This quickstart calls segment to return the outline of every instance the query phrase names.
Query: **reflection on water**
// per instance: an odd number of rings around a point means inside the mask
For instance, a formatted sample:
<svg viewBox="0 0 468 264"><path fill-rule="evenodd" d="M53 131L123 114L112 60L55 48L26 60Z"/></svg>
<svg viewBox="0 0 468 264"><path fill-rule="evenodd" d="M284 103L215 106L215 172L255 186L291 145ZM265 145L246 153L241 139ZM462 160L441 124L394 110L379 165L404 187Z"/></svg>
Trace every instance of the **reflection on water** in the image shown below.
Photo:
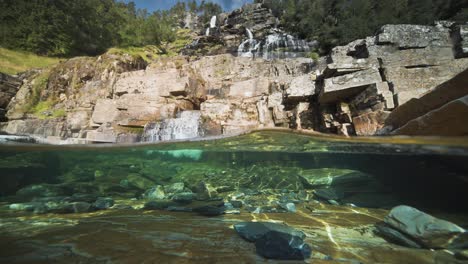
<svg viewBox="0 0 468 264"><path fill-rule="evenodd" d="M411 138L395 141L386 139L350 141L341 139L312 137L307 135L274 131L263 131L237 137L208 141L113 147L60 147L21 145L5 145L0 147L0 192L2 205L0 211L1 260L11 263L48 263L51 258L63 263L79 262L156 263L186 262L213 263L264 262L263 258L256 255L254 246L238 237L232 229L233 224L240 221L280 221L306 232L306 240L312 248L311 262L324 261L328 263L396 263L403 259L408 263L445 263L456 259L451 253L443 250L417 250L391 244L374 234L374 225L382 220L390 208L402 204L413 206L466 228L468 224L467 210L468 160L468 147L465 141L425 141ZM216 205L224 203L222 212L218 214Z"/></svg>

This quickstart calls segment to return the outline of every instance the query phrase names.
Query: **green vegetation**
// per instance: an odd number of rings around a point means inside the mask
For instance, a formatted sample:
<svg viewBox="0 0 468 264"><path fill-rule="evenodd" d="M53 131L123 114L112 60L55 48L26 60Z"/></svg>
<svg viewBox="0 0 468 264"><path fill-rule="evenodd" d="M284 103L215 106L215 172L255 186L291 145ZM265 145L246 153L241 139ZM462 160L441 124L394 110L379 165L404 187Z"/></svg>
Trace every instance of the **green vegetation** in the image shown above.
<svg viewBox="0 0 468 264"><path fill-rule="evenodd" d="M314 62L317 62L319 60L320 56L317 52L311 52L310 51L309 56Z"/></svg>
<svg viewBox="0 0 468 264"><path fill-rule="evenodd" d="M41 97L42 92L47 88L48 81L50 72L48 71L44 71L38 75L34 80L32 84L32 88L30 97L28 101L28 104L25 105L23 111L26 112L34 112L35 107L39 104Z"/></svg>
<svg viewBox="0 0 468 264"><path fill-rule="evenodd" d="M357 39L372 35L384 24L431 24L436 20L453 20L465 23L468 19L467 1L453 0L256 0L256 2L265 2L272 10L276 16L280 17L283 24L288 31L295 33L302 38L320 41L321 54L327 52L336 45L342 45Z"/></svg>
<svg viewBox="0 0 468 264"><path fill-rule="evenodd" d="M115 128L113 128L120 132L134 134L139 134L139 135L143 134L144 130L144 128L142 127L129 127L119 126Z"/></svg>
<svg viewBox="0 0 468 264"><path fill-rule="evenodd" d="M53 109L53 108L56 103L56 102L50 100L48 101L43 101L38 103L29 111L33 114L40 119L45 119L62 117L66 116L66 114L65 110L61 109Z"/></svg>
<svg viewBox="0 0 468 264"><path fill-rule="evenodd" d="M116 54L121 55L128 54L134 57L140 57L144 59L145 61L149 62L153 59L157 58L159 55L163 54L163 52L159 47L152 45L147 45L149 46L139 47L131 47L113 48L109 49L108 52L110 54Z"/></svg>
<svg viewBox="0 0 468 264"><path fill-rule="evenodd" d="M0 5L0 45L6 48L24 50L47 56L62 56L95 55L100 54L112 47L119 47L125 50L131 47L142 47L150 45L155 45L159 46L165 43L175 43L176 48L186 42L179 38L176 28L178 28L185 17L187 11L199 14L204 21L209 17L222 11L219 5L203 2L199 5L194 1L187 3L179 3L169 10L156 11L151 13L144 9L137 9L133 2L126 3L116 0L81 0L77 1L61 0L1 0ZM132 49L131 52L139 52Z"/></svg>
<svg viewBox="0 0 468 264"><path fill-rule="evenodd" d="M41 56L39 56L29 52L11 50L0 47L0 72L8 74L16 74L34 68L42 68L50 66L58 63L60 59L56 58L52 58Z"/></svg>

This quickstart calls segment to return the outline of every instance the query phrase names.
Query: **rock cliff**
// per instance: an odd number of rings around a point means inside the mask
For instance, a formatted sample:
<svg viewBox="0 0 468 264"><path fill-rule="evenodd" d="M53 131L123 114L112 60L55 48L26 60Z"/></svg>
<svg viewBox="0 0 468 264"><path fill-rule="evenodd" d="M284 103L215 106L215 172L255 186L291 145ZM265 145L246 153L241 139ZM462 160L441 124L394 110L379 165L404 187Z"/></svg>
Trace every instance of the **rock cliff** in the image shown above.
<svg viewBox="0 0 468 264"><path fill-rule="evenodd" d="M386 25L374 36L352 42L347 45L334 48L329 56L315 60L302 57L311 44L294 38L278 29L278 21L261 5L249 5L241 9L214 17L208 27L182 53L191 55L216 54L212 56L181 56L155 59L148 64L138 56L105 54L95 58L75 58L62 63L54 68L34 73L23 80L20 88L6 109L8 121L0 124L0 130L10 134L36 135L57 143L65 139L68 143L125 142L173 140L222 135L232 135L258 128L283 127L349 135L370 135L410 131L402 128L409 120L398 125L391 125L405 106L424 95L468 68L467 26L440 21L433 26L405 25ZM14 91L20 85L17 80L2 76L2 90ZM454 99L463 98L452 104L450 109L457 109L466 102L464 89ZM434 110L435 105L414 118ZM466 73L461 80L466 82ZM7 105L2 101L1 109Z"/></svg>

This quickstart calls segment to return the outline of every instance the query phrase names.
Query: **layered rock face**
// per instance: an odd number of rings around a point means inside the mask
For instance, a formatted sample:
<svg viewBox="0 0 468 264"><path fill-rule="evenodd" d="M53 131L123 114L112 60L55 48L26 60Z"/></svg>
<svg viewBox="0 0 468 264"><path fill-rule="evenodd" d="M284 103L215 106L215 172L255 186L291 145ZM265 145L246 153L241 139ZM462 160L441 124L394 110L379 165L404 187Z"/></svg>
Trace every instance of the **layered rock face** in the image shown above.
<svg viewBox="0 0 468 264"><path fill-rule="evenodd" d="M434 26L400 25L385 25L378 35L355 41L345 46L334 48L329 58L329 62L323 71L316 85L320 86L318 99L321 111L322 127L325 131L341 133L353 133L353 126L356 135L372 135L382 128L387 118L392 110L414 98L418 98L431 91L440 84L452 78L457 74L468 68L468 59L460 57L459 47L464 45L459 38L451 38L461 29L448 23L439 23Z"/></svg>
<svg viewBox="0 0 468 264"><path fill-rule="evenodd" d="M285 112L282 103L284 89L292 83L291 98L305 98L307 92L294 90L294 84L303 78L310 89L311 95L313 86L306 74L311 71L312 63L310 59L285 60L273 62L236 57L226 54L191 61L187 56L160 60L142 69L144 65L127 62L136 67L120 68L101 68L102 64L115 60L111 65L115 64L120 60L115 58L83 58L70 60L52 71L42 101L49 101L51 97L60 99L48 112L52 112L56 109L64 109L67 113L61 118L50 117L42 118L20 111L30 97L36 79L26 80L15 98L10 105L8 113L9 122L3 124L2 130L11 134L29 134L56 139L67 139L70 143L89 142L122 142L176 140L215 135L232 135L260 127L289 126L291 111Z"/></svg>
<svg viewBox="0 0 468 264"><path fill-rule="evenodd" d="M464 136L468 135L468 75L468 69L467 69L450 80L438 86L432 91L417 99L412 99L405 104L393 111L385 121L385 127L379 132L384 133L389 133L399 135L431 135L454 136Z"/></svg>
<svg viewBox="0 0 468 264"><path fill-rule="evenodd" d="M209 136L232 135L259 128L283 127L349 135L399 134L428 135L427 131L442 135L466 135L466 128L452 129L462 113L466 113L466 73L462 74L442 88L435 88L468 68L466 53L466 26L440 22L433 26L401 25L385 25L376 36L354 41L347 45L334 48L329 56L315 62L307 58L272 59L270 51L284 46L297 47L304 43L277 32L277 20L261 5L248 5L241 9L212 18L204 35L183 52L205 52L202 43L211 45L215 43L222 49L210 51L231 53L203 57L182 56L157 59L148 64L139 57L106 54L97 58L77 58L69 60L50 70L36 73L24 79L20 89L8 105L7 122L0 124L0 130L9 134L36 135L57 143L65 139L70 143L126 142L180 140ZM419 103L428 101L430 106L419 108ZM424 95L434 90L434 95ZM264 49L265 45L273 48Z"/></svg>
<svg viewBox="0 0 468 264"><path fill-rule="evenodd" d="M0 121L5 121L6 119L5 115L6 113L6 109L8 105L11 100L16 94L21 84L21 80L12 76L7 75L2 73L0 73Z"/></svg>

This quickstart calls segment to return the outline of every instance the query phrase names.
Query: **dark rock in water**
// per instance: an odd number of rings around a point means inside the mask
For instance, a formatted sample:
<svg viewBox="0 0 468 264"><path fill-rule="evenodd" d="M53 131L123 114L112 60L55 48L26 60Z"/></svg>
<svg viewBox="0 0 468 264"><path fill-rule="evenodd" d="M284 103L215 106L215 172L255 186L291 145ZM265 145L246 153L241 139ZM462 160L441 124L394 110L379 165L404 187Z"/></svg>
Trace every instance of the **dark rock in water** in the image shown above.
<svg viewBox="0 0 468 264"><path fill-rule="evenodd" d="M192 208L179 206L170 206L165 210L176 212L191 212L193 211Z"/></svg>
<svg viewBox="0 0 468 264"><path fill-rule="evenodd" d="M463 251L459 251L455 253L455 257L458 259L464 260L468 260L468 250L461 250Z"/></svg>
<svg viewBox="0 0 468 264"><path fill-rule="evenodd" d="M437 249L452 248L464 248L468 247L468 232L464 229L450 222L440 219L434 217L411 207L402 205L392 209L389 214L385 217L384 222L389 226L413 239L413 240L427 248Z"/></svg>
<svg viewBox="0 0 468 264"><path fill-rule="evenodd" d="M74 194L70 197L63 199L63 201L68 202L85 202L92 203L98 199L98 197L97 195L89 194L78 193Z"/></svg>
<svg viewBox="0 0 468 264"><path fill-rule="evenodd" d="M200 200L209 200L217 197L218 194L215 188L208 183L202 182L200 182L196 187L195 189L197 194L197 199Z"/></svg>
<svg viewBox="0 0 468 264"><path fill-rule="evenodd" d="M10 204L9 207L10 210L21 211L34 211L34 209L41 203L34 202L30 202L32 203L18 203Z"/></svg>
<svg viewBox="0 0 468 264"><path fill-rule="evenodd" d="M19 196L28 197L53 197L62 196L66 195L66 190L63 189L62 186L55 185L49 184L34 184L36 185L31 185L23 188L17 191L17 195Z"/></svg>
<svg viewBox="0 0 468 264"><path fill-rule="evenodd" d="M143 194L143 198L149 199L152 200L164 200L166 197L164 190L165 189L161 186L159 185L149 189Z"/></svg>
<svg viewBox="0 0 468 264"><path fill-rule="evenodd" d="M290 212L296 213L295 212L297 211L296 207L294 203L288 203L284 204L280 204L281 207L289 211Z"/></svg>
<svg viewBox="0 0 468 264"><path fill-rule="evenodd" d="M301 237L292 235L288 233L279 232L275 231L269 231L255 242L256 250L257 254L269 259L290 260L303 260L311 257L311 249L309 245L305 243Z"/></svg>
<svg viewBox="0 0 468 264"><path fill-rule="evenodd" d="M318 189L314 191L314 193L318 198L326 200L333 200L337 201L341 200L344 196L345 195L341 192L332 188L321 188L323 189Z"/></svg>
<svg viewBox="0 0 468 264"><path fill-rule="evenodd" d="M291 236L297 237L301 239L305 239L305 234L301 231L295 229L286 225L282 224L266 222L240 222L242 223L235 224L234 228L239 235L247 241L254 242L263 236L272 231L277 232L288 234Z"/></svg>
<svg viewBox="0 0 468 264"><path fill-rule="evenodd" d="M220 206L206 205L208 206L204 206L198 207L193 209L193 211L201 215L206 216L216 216L221 215L225 213L225 209L224 206Z"/></svg>
<svg viewBox="0 0 468 264"><path fill-rule="evenodd" d="M92 205L93 208L99 210L103 210L108 209L114 205L114 201L112 198L108 197L99 197Z"/></svg>
<svg viewBox="0 0 468 264"><path fill-rule="evenodd" d="M146 203L145 202L144 209L147 210L164 210L171 206L176 206L178 205L176 202L168 200L159 200L155 201L150 201Z"/></svg>
<svg viewBox="0 0 468 264"><path fill-rule="evenodd" d="M179 182L168 185L164 187L164 191L167 193L179 193L184 192L184 190L185 186L183 182Z"/></svg>
<svg viewBox="0 0 468 264"><path fill-rule="evenodd" d="M230 202L233 207L236 208L241 208L243 205L242 201L232 200Z"/></svg>
<svg viewBox="0 0 468 264"><path fill-rule="evenodd" d="M384 223L380 223L376 224L376 233L381 236L383 237L390 242L400 245L409 247L414 248L421 248L421 245L411 239L411 238L404 234L396 230Z"/></svg>
<svg viewBox="0 0 468 264"><path fill-rule="evenodd" d="M82 213L89 212L91 208L91 204L90 203L82 202L74 202L70 203L65 203L57 204L51 205L53 204L47 204L48 212L53 213Z"/></svg>
<svg viewBox="0 0 468 264"><path fill-rule="evenodd" d="M188 204L192 202L195 196L192 192L181 192L183 193L178 193L173 196L172 195L172 200L176 202L184 204Z"/></svg>

